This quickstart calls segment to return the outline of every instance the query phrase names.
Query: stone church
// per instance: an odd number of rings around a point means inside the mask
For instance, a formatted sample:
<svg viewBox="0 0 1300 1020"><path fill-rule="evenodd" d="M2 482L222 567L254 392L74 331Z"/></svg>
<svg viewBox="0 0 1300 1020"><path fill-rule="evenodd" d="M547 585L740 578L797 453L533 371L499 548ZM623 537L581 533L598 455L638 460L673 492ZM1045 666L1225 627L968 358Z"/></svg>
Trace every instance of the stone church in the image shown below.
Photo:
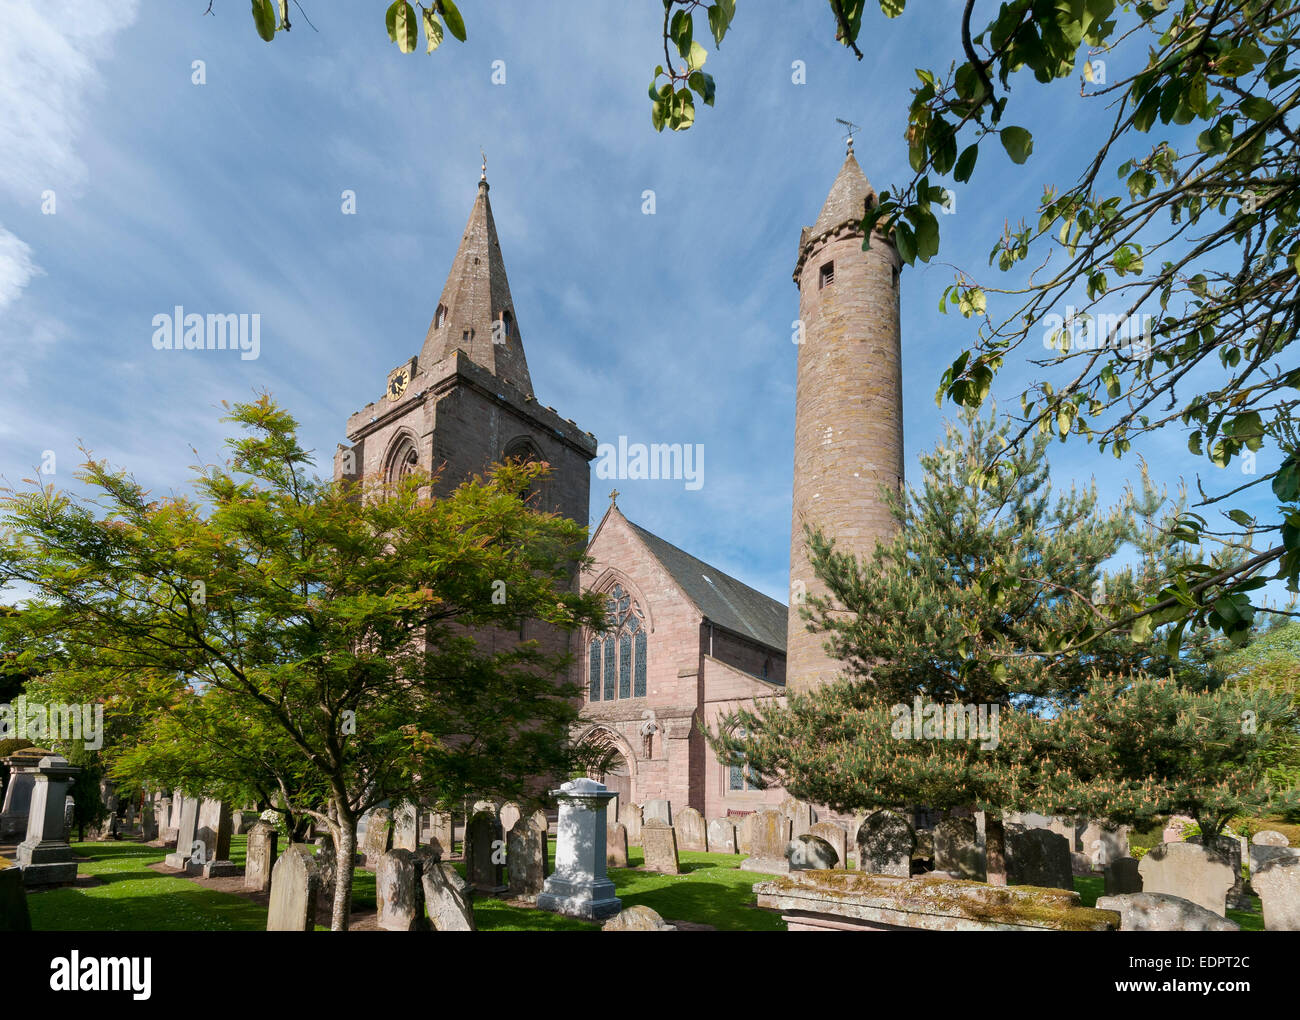
<svg viewBox="0 0 1300 1020"><path fill-rule="evenodd" d="M607 595L609 631L570 636L575 681L585 690L585 704L573 738L604 747L611 763L601 779L627 803L663 799L676 811L689 805L708 817L748 813L783 801L783 789L756 790L742 762L719 762L702 735L736 708L830 679L838 668L797 614L797 602L819 589L802 547L803 524L816 523L835 536L841 548L868 553L891 526L878 487L901 485L903 450L897 256L889 240L878 234L864 253L859 222L874 193L850 149L813 226L802 229L794 272L803 333L798 355L790 609L627 519L614 498L589 539L592 567L580 578L584 588ZM396 479L408 471L441 469L442 492L504 457L536 458L550 463L553 473L535 496L540 507L586 523L597 438L537 399L533 391L519 321L513 304L484 175L420 352L387 372L385 394L352 415L335 457L335 477Z"/></svg>

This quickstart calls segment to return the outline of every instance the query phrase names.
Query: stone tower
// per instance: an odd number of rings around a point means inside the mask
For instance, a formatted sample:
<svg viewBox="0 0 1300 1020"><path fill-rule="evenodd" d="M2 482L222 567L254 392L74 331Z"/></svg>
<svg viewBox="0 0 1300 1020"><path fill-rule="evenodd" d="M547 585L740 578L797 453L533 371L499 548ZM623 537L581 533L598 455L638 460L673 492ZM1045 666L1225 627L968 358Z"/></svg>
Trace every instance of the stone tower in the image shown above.
<svg viewBox="0 0 1300 1020"><path fill-rule="evenodd" d="M534 394L488 195L489 187L484 170L472 209L420 352L388 371L384 396L351 415L347 423L348 445L340 445L335 456L335 478L367 476L392 480L417 467L442 472L435 493L445 492L504 457L535 458L549 462L553 471L537 493L538 510L557 511L584 525L588 520L589 462L596 455L596 439L550 407L540 405Z"/></svg>
<svg viewBox="0 0 1300 1020"><path fill-rule="evenodd" d="M808 523L835 539L837 549L870 558L877 540L887 537L895 526L881 495L881 486L901 487L903 475L903 453L898 256L891 240L877 232L866 252L860 222L867 206L878 199L854 157L851 139L846 158L813 226L803 228L793 278L799 289L803 341L798 348L791 549L791 601L788 623L787 688L804 690L835 678L841 665L823 650L823 635L809 633L797 610L802 594L826 594L810 565L802 530Z"/></svg>

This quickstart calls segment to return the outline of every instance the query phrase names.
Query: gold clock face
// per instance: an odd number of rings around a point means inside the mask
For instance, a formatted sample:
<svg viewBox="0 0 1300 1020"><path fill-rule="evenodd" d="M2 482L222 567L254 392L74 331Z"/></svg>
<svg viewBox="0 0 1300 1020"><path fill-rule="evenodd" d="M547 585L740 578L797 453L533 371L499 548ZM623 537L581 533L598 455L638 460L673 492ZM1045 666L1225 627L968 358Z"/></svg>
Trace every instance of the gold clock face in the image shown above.
<svg viewBox="0 0 1300 1020"><path fill-rule="evenodd" d="M410 371L405 367L394 372L389 378L387 395L390 400L397 400L404 394L410 381Z"/></svg>

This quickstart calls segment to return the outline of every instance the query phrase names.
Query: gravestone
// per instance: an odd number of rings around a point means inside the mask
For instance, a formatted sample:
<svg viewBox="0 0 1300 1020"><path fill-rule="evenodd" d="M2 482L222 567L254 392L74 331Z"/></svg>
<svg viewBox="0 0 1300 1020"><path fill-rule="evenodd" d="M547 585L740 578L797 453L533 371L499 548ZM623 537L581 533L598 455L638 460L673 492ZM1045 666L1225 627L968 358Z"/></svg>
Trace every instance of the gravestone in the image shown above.
<svg viewBox="0 0 1300 1020"><path fill-rule="evenodd" d="M776 811L766 810L754 813L750 834L750 855L739 866L744 870L775 874L788 873L789 867L785 854L792 837L792 823L788 817Z"/></svg>
<svg viewBox="0 0 1300 1020"><path fill-rule="evenodd" d="M179 791L173 791L170 811L165 822L161 838L164 846L172 848L179 853L181 849L178 844L180 824L185 798ZM188 847L185 854L188 855Z"/></svg>
<svg viewBox="0 0 1300 1020"><path fill-rule="evenodd" d="M751 812L743 816L737 826L737 852L747 854L751 853L753 825L756 813Z"/></svg>
<svg viewBox="0 0 1300 1020"><path fill-rule="evenodd" d="M616 822L607 826L606 841L606 858L608 867L619 868L628 868L628 841L626 825Z"/></svg>
<svg viewBox="0 0 1300 1020"><path fill-rule="evenodd" d="M1230 860L1217 850L1188 842L1163 843L1151 849L1139 862L1144 894L1164 894L1189 900L1220 916L1225 916L1227 892L1235 885Z"/></svg>
<svg viewBox="0 0 1300 1020"><path fill-rule="evenodd" d="M636 905L624 909L603 924L602 931L677 931L675 926L667 924L659 914L651 908L644 905Z"/></svg>
<svg viewBox="0 0 1300 1020"><path fill-rule="evenodd" d="M150 799L146 799L141 810L140 837L147 842L157 839L157 827L154 802Z"/></svg>
<svg viewBox="0 0 1300 1020"><path fill-rule="evenodd" d="M811 806L798 800L791 796L786 796L777 810L791 821L792 833L792 838L808 833L816 819L815 813Z"/></svg>
<svg viewBox="0 0 1300 1020"><path fill-rule="evenodd" d="M168 795L161 795L156 804L156 816L158 827L157 841L166 846L174 846L175 832L170 825L172 810L172 797ZM172 842L168 842L169 838Z"/></svg>
<svg viewBox="0 0 1300 1020"><path fill-rule="evenodd" d="M317 837L315 843L315 861L319 880L317 898L317 915L322 918L322 923L328 923L328 919L332 918L338 871L336 849L332 836L327 833Z"/></svg>
<svg viewBox="0 0 1300 1020"><path fill-rule="evenodd" d="M166 866L175 870L199 872L201 865L192 860L197 839L199 802L197 798L181 797L179 808L180 812L177 830L176 850L165 858Z"/></svg>
<svg viewBox="0 0 1300 1020"><path fill-rule="evenodd" d="M1106 866L1104 874L1104 891L1106 896L1131 894L1144 891L1139 868L1139 860L1131 857L1121 857L1112 861Z"/></svg>
<svg viewBox="0 0 1300 1020"><path fill-rule="evenodd" d="M1281 858L1300 858L1300 849L1289 847L1251 844L1249 848L1250 870L1252 876L1265 867L1270 861Z"/></svg>
<svg viewBox="0 0 1300 1020"><path fill-rule="evenodd" d="M863 819L857 831L858 870L865 873L891 875L905 878L910 876L912 855L917 843L917 834L908 820L893 811L882 809L870 814Z"/></svg>
<svg viewBox="0 0 1300 1020"><path fill-rule="evenodd" d="M501 852L504 846L503 836L496 810L491 809L480 811L472 816L466 826L465 837L465 854L466 878L472 890L494 895L506 891L508 887L503 880L503 856Z"/></svg>
<svg viewBox="0 0 1300 1020"><path fill-rule="evenodd" d="M9 779L4 790L3 806L0 810L0 842L24 839L27 829L31 798L35 787L35 775L41 758L54 753L46 749L31 747L18 750L3 760L10 770Z"/></svg>
<svg viewBox="0 0 1300 1020"><path fill-rule="evenodd" d="M27 932L31 930L26 891L21 868L13 861L0 855L0 932Z"/></svg>
<svg viewBox="0 0 1300 1020"><path fill-rule="evenodd" d="M1233 870L1234 882L1226 897L1226 907L1238 910L1252 910L1253 904L1246 893L1245 882L1242 872L1242 842L1237 836L1220 835L1213 845L1229 862ZM1202 837L1194 836L1186 841L1196 845L1203 845Z"/></svg>
<svg viewBox="0 0 1300 1020"><path fill-rule="evenodd" d="M426 930L428 923L425 911L423 891L417 855L410 850L396 849L383 854L376 869L376 899L378 927L391 931L413 931Z"/></svg>
<svg viewBox="0 0 1300 1020"><path fill-rule="evenodd" d="M652 818L643 824L641 835L645 870L674 875L680 874L676 836L675 830L660 819Z"/></svg>
<svg viewBox="0 0 1300 1020"><path fill-rule="evenodd" d="M1086 854L1091 861L1093 870L1102 870L1113 860L1128 856L1129 825L1114 825L1105 820L1089 819L1078 838L1078 845L1071 847Z"/></svg>
<svg viewBox="0 0 1300 1020"><path fill-rule="evenodd" d="M629 846L641 846L642 810L640 805L630 802L622 807L622 815L620 822L626 827Z"/></svg>
<svg viewBox="0 0 1300 1020"><path fill-rule="evenodd" d="M662 821L666 824L671 825L673 820L670 801L662 799L654 799L646 802L642 807L642 825L653 818Z"/></svg>
<svg viewBox="0 0 1300 1020"><path fill-rule="evenodd" d="M1008 839L1008 879L1011 884L1074 890L1069 841L1063 836L1050 830L1034 828L1021 832L1013 831Z"/></svg>
<svg viewBox="0 0 1300 1020"><path fill-rule="evenodd" d="M982 882L986 879L984 861L979 845L975 822L970 818L950 818L939 822L934 831L934 869L960 879Z"/></svg>
<svg viewBox="0 0 1300 1020"><path fill-rule="evenodd" d="M674 825L676 832L679 851L704 852L708 850L706 825L703 816L695 808L686 807L678 812Z"/></svg>
<svg viewBox="0 0 1300 1020"><path fill-rule="evenodd" d="M76 806L75 800L71 795L65 796L64 813L64 830L70 841L74 830Z"/></svg>
<svg viewBox="0 0 1300 1020"><path fill-rule="evenodd" d="M829 843L835 851L837 860L833 867L838 868L846 868L848 859L847 850L847 833L844 828L834 822L817 822L812 825L809 834L817 837Z"/></svg>
<svg viewBox="0 0 1300 1020"><path fill-rule="evenodd" d="M362 850L365 860L365 867L372 870L377 868L380 858L389 851L392 832L392 811L387 808L376 808L369 814L365 833L362 843Z"/></svg>
<svg viewBox="0 0 1300 1020"><path fill-rule="evenodd" d="M413 804L408 802L399 805L393 810L392 835L392 849L403 849L413 852L419 848L418 819L418 808Z"/></svg>
<svg viewBox="0 0 1300 1020"><path fill-rule="evenodd" d="M606 835L605 806L613 795L602 783L582 777L565 783L552 793L560 801L555 872L545 880L544 889L537 899L537 908L591 920L602 920L619 912L621 904L607 875L605 839Z"/></svg>
<svg viewBox="0 0 1300 1020"><path fill-rule="evenodd" d="M201 802L199 810L197 839L202 845L204 864L201 871L205 878L228 877L239 874L239 869L230 859L232 828L231 810L227 804L219 800L206 799Z"/></svg>
<svg viewBox="0 0 1300 1020"><path fill-rule="evenodd" d="M429 845L435 852L438 859L443 860L450 859L454 851L454 825L452 815L448 812L434 812L431 819L432 823L429 836Z"/></svg>
<svg viewBox="0 0 1300 1020"><path fill-rule="evenodd" d="M467 882L460 876L450 862L432 862L427 856L421 879L426 911L431 927L436 931L476 931L476 924L471 902L471 891Z"/></svg>
<svg viewBox="0 0 1300 1020"><path fill-rule="evenodd" d="M501 808L498 814L498 818L501 824L502 831L508 834L523 814L521 807L517 802L512 801L504 803Z"/></svg>
<svg viewBox="0 0 1300 1020"><path fill-rule="evenodd" d="M1286 856L1271 859L1256 873L1252 875L1251 885L1260 897L1265 931L1300 931L1300 857Z"/></svg>
<svg viewBox="0 0 1300 1020"><path fill-rule="evenodd" d="M1186 838L1183 833L1185 828L1196 824L1194 819L1189 816L1179 815L1173 815L1168 820L1162 835L1162 843L1183 842Z"/></svg>
<svg viewBox="0 0 1300 1020"><path fill-rule="evenodd" d="M831 870L841 863L839 857L831 843L824 839L808 832L791 840L787 846L785 854L789 871L818 870Z"/></svg>
<svg viewBox="0 0 1300 1020"><path fill-rule="evenodd" d="M1102 896L1095 902L1098 910L1112 910L1120 913L1120 931L1239 931L1237 924L1189 900L1177 896L1148 892Z"/></svg>
<svg viewBox="0 0 1300 1020"><path fill-rule="evenodd" d="M709 852L737 854L735 825L729 818L715 818L709 820L707 824L707 837Z"/></svg>
<svg viewBox="0 0 1300 1020"><path fill-rule="evenodd" d="M272 874L278 855L278 844L279 832L272 824L259 820L250 828L247 839L246 860L243 888L250 891L265 892L270 888Z"/></svg>
<svg viewBox="0 0 1300 1020"><path fill-rule="evenodd" d="M267 926L267 931L314 931L319 884L316 862L305 845L293 843L277 861L273 868Z"/></svg>
<svg viewBox="0 0 1300 1020"><path fill-rule="evenodd" d="M547 841L545 830L539 830L532 816L518 816L508 833L506 845L509 895L518 898L533 899L542 891L546 874ZM507 815L503 808L502 817Z"/></svg>
<svg viewBox="0 0 1300 1020"><path fill-rule="evenodd" d="M1289 841L1288 837L1281 833L1274 830L1261 830L1252 837L1251 843L1258 846L1289 847Z"/></svg>
<svg viewBox="0 0 1300 1020"><path fill-rule="evenodd" d="M63 884L76 881L77 861L68 842L64 825L67 790L81 769L70 765L66 759L58 755L48 755L41 758L33 774L34 783L29 808L26 837L18 846L16 859L23 872L23 882L27 887Z"/></svg>

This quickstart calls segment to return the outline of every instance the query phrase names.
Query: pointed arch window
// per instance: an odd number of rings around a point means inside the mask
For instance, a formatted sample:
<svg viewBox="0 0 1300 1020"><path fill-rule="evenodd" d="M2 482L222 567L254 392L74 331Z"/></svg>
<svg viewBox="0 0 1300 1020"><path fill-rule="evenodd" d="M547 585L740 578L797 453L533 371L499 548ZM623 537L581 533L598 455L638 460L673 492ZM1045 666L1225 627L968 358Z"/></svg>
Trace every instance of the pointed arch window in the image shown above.
<svg viewBox="0 0 1300 1020"><path fill-rule="evenodd" d="M403 435L393 443L385 463L384 474L385 482L390 486L395 485L415 471L419 462L418 452L414 441L408 436Z"/></svg>
<svg viewBox="0 0 1300 1020"><path fill-rule="evenodd" d="M445 305L440 303L437 308L435 315L435 328L441 328L447 320L448 310Z"/></svg>
<svg viewBox="0 0 1300 1020"><path fill-rule="evenodd" d="M746 757L742 754L737 753L732 758L728 768L728 790L734 792L741 792L760 789L755 780L754 773L747 763ZM744 727L737 727L734 732L735 737L743 738L748 735Z"/></svg>
<svg viewBox="0 0 1300 1020"><path fill-rule="evenodd" d="M642 609L621 585L616 585L609 593L606 610L610 631L591 640L588 658L588 700L609 700L645 697L647 692L648 641Z"/></svg>

